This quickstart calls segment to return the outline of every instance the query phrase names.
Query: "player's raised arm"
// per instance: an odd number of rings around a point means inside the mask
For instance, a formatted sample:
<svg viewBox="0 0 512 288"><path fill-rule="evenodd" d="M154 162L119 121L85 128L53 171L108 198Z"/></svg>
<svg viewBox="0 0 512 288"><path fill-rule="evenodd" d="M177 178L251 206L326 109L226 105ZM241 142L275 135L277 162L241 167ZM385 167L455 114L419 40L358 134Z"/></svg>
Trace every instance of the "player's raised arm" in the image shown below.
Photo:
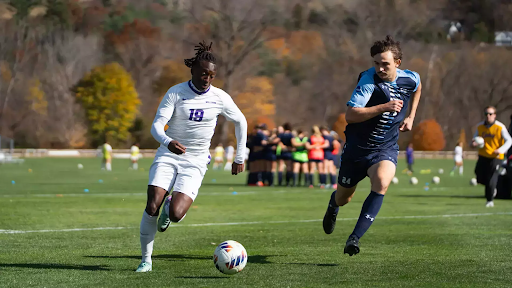
<svg viewBox="0 0 512 288"><path fill-rule="evenodd" d="M152 125L151 132L152 136L161 144L169 148L170 151L177 154L181 154L185 152L186 148L182 145L168 136L165 132L165 126L172 116L174 111L177 95L173 93L171 87L163 98L159 106L155 117Z"/></svg>
<svg viewBox="0 0 512 288"><path fill-rule="evenodd" d="M243 171L243 166L245 155L245 151L247 140L247 122L245 117L229 95L226 95L223 99L224 106L221 115L222 115L235 124L235 134L237 141L237 146L235 159L233 165L232 174L237 174Z"/></svg>

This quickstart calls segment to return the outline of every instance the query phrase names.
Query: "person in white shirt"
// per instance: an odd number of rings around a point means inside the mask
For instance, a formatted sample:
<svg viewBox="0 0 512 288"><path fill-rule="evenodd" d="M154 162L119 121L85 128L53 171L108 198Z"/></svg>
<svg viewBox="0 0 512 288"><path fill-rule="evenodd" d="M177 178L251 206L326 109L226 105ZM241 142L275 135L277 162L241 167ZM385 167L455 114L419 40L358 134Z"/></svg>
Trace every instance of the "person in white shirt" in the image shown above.
<svg viewBox="0 0 512 288"><path fill-rule="evenodd" d="M231 141L225 151L226 159L226 163L224 169L224 170L228 171L232 168L231 167L233 161L234 153L234 149L233 145L234 145ZM244 159L245 161L245 158Z"/></svg>
<svg viewBox="0 0 512 288"><path fill-rule="evenodd" d="M459 175L463 176L463 147L462 149L463 143L461 142L459 142L455 148L454 151L454 160L455 164L450 173L450 176L454 176L455 171L458 167L459 172Z"/></svg>
<svg viewBox="0 0 512 288"><path fill-rule="evenodd" d="M142 261L135 272L147 272L152 270L152 264L151 257L155 235L157 230L161 232L165 231L171 222L178 222L182 220L196 197L211 157L209 153L210 142L213 135L218 116L222 115L235 124L235 131L237 142L237 151L231 171L234 176L244 171L244 159L247 136L247 122L243 114L228 94L222 90L211 85L216 75L216 59L211 50L211 46L202 42L196 48L195 58L185 60L186 67L191 68L192 80L171 87L164 96L158 108L151 130L152 135L161 145L158 149L153 163L150 168L147 195L147 204L142 216L140 227L140 236ZM157 221L161 204L165 204ZM168 129L163 131L167 123ZM167 197L172 188L172 194Z"/></svg>

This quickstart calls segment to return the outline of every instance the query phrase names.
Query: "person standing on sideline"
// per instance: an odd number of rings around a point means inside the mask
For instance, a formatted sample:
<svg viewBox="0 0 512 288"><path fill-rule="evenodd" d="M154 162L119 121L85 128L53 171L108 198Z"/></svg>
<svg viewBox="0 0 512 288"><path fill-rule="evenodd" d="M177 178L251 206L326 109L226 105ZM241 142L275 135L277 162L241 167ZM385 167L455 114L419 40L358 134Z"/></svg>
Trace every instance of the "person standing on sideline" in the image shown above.
<svg viewBox="0 0 512 288"><path fill-rule="evenodd" d="M414 155L413 144L411 143L409 143L406 149L406 158L408 170L411 174L412 173L414 172L412 166L414 163Z"/></svg>
<svg viewBox="0 0 512 288"><path fill-rule="evenodd" d="M112 171L112 146L107 142L109 141L105 141L105 142L102 146L102 170Z"/></svg>
<svg viewBox="0 0 512 288"><path fill-rule="evenodd" d="M478 150L478 159L475 168L477 183L485 185L486 207L494 207L494 203L493 200L497 193L497 187L499 174L499 170L503 162L505 156L504 155L512 145L512 139L504 124L496 120L496 108L493 106L489 106L484 109L485 120L479 123L478 124L473 138L478 136L484 139L484 146ZM472 143L472 147L478 147L477 143L473 140Z"/></svg>

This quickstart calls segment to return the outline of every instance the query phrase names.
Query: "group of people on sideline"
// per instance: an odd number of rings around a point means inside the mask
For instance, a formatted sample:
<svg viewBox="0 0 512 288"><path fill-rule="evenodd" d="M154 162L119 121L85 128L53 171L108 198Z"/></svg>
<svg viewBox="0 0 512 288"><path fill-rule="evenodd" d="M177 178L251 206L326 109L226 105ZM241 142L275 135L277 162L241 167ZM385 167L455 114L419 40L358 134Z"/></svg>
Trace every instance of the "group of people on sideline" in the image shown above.
<svg viewBox="0 0 512 288"><path fill-rule="evenodd" d="M341 154L341 146L338 134L323 127L313 126L310 133L300 130L293 130L288 122L277 128L270 130L266 124L257 125L249 136L247 143L248 151L247 168L249 172L247 184L251 186L275 186L275 174L277 173L277 185L314 187L316 184L322 188L337 188L337 168L335 164L336 157ZM314 173L318 173L318 182L315 183Z"/></svg>

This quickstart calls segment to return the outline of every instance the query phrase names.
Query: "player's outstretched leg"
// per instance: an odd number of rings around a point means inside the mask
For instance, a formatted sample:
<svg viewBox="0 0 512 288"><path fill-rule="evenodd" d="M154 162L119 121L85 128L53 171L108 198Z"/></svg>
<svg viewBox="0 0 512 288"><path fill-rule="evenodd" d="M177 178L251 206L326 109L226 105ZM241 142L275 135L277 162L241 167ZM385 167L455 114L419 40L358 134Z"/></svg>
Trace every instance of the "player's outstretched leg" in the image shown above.
<svg viewBox="0 0 512 288"><path fill-rule="evenodd" d="M385 160L373 165L367 170L371 181L371 188L372 190L366 199L362 207L360 215L356 225L352 233L349 237L345 246L344 253L348 254L351 256L359 253L359 239L363 236L373 223L382 205L384 196L391 181L395 174L396 167L394 163L388 160Z"/></svg>
<svg viewBox="0 0 512 288"><path fill-rule="evenodd" d="M329 202L327 209L323 219L323 229L326 234L331 234L334 230L336 222L336 218L339 210L339 206L343 206L348 203L349 203L355 191L356 186L351 187L347 188L340 186L338 186L337 190L332 193Z"/></svg>
<svg viewBox="0 0 512 288"><path fill-rule="evenodd" d="M152 262L151 257L153 249L154 238L157 231L157 218L160 207L167 192L165 189L158 187L149 185L147 193L147 203L145 211L143 213L140 225L140 237L142 260L136 271L137 272L148 272L152 270Z"/></svg>

